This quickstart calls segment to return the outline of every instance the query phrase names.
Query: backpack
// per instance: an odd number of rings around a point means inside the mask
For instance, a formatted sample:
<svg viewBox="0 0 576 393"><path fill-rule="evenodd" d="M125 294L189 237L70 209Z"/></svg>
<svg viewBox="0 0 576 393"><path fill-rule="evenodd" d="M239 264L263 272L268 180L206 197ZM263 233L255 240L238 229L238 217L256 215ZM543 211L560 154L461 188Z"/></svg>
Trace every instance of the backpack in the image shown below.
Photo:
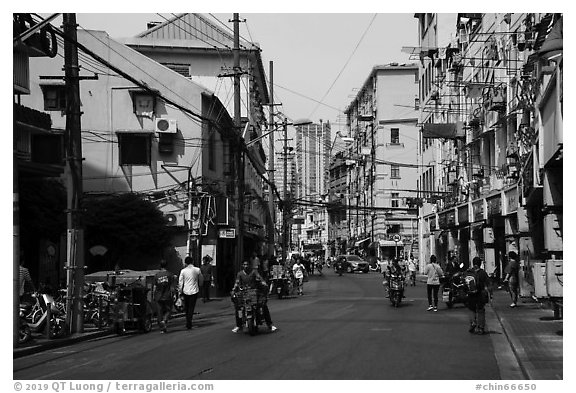
<svg viewBox="0 0 576 393"><path fill-rule="evenodd" d="M479 292L479 287L478 276L475 270L468 270L464 275L463 280L465 289L467 294L470 295L477 295Z"/></svg>

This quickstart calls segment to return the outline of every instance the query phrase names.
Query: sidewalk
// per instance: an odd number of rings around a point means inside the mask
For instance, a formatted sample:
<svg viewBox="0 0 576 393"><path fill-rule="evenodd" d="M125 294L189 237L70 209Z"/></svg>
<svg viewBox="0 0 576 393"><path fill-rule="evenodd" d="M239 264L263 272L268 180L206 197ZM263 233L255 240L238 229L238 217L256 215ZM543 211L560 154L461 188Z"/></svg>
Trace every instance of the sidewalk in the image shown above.
<svg viewBox="0 0 576 393"><path fill-rule="evenodd" d="M511 300L509 294L503 290L496 290L493 295L492 307L514 352L525 378L531 380L563 380L563 320L554 319L554 313L553 309L531 299L522 299L514 309L510 307Z"/></svg>
<svg viewBox="0 0 576 393"><path fill-rule="evenodd" d="M511 300L509 293L504 290L494 290L491 306L487 306L487 312L493 311L497 321L501 327L519 365L524 379L531 380L563 380L563 320L554 320L554 309L531 299L519 299L517 307L510 308ZM417 274L417 282L426 283L426 276Z"/></svg>
<svg viewBox="0 0 576 393"><path fill-rule="evenodd" d="M34 334L31 341L13 349L13 358L18 358L51 349L63 347L87 340L108 336L115 336L116 334L108 329L98 330L96 327L86 326L83 333L75 333L68 337L57 339L48 339L44 335ZM232 325L233 323L233 313L232 304L229 297L213 297L210 302L203 303L202 299L198 299L195 310L194 321L201 321L204 319L227 315L230 315ZM183 318L185 313L172 313L172 319ZM154 319L153 332L159 328Z"/></svg>

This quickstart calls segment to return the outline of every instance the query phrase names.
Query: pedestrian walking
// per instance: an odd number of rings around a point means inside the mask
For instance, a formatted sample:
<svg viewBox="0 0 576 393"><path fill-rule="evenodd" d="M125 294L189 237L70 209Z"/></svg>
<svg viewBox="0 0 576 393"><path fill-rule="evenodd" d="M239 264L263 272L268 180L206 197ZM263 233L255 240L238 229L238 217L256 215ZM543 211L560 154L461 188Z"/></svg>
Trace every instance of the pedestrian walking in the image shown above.
<svg viewBox="0 0 576 393"><path fill-rule="evenodd" d="M20 302L25 303L27 302L32 303L33 301L32 295L35 291L35 287L30 274L29 270L24 265L23 259L21 258L19 268L19 292Z"/></svg>
<svg viewBox="0 0 576 393"><path fill-rule="evenodd" d="M410 278L411 286L416 286L416 280L417 266L415 261L414 258L411 258L408 263L408 267Z"/></svg>
<svg viewBox="0 0 576 393"><path fill-rule="evenodd" d="M292 268L294 275L295 280L296 278L298 295L303 295L303 287L304 277L306 273L305 267L302 262L303 261L299 258L298 258Z"/></svg>
<svg viewBox="0 0 576 393"><path fill-rule="evenodd" d="M252 269L257 271L260 272L260 268L261 268L260 264L261 262L256 252L253 252L250 261L251 267Z"/></svg>
<svg viewBox="0 0 576 393"><path fill-rule="evenodd" d="M517 252L511 251L508 254L509 261L506 270L506 277L504 281L506 283L508 283L509 291L511 298L512 302L509 306L513 308L517 306L518 297L519 293L519 264Z"/></svg>
<svg viewBox="0 0 576 393"><path fill-rule="evenodd" d="M486 334L485 325L485 305L491 297L492 292L489 283L489 278L485 271L481 268L482 262L479 257L473 257L473 266L465 272L464 277L466 288L468 294L466 304L470 311L470 323L469 332L481 335Z"/></svg>
<svg viewBox="0 0 576 393"><path fill-rule="evenodd" d="M429 306L427 312L432 310L435 312L437 311L438 299L438 293L440 285L440 279L444 274L440 266L437 262L437 259L435 255L431 255L429 263L425 266L424 273L427 277L427 294Z"/></svg>
<svg viewBox="0 0 576 393"><path fill-rule="evenodd" d="M175 275L170 272L166 269L168 263L164 260L161 260L160 265L160 271L155 274L152 292L153 292L153 298L156 303L158 315L157 316L161 332L162 333L166 333L168 323L173 305L173 294L175 287Z"/></svg>
<svg viewBox="0 0 576 393"><path fill-rule="evenodd" d="M213 259L210 255L205 255L203 258L203 262L200 268L202 274L203 280L203 284L201 288L202 295L203 299L203 302L210 302L210 291L212 286L214 285L213 282L212 266L211 263Z"/></svg>
<svg viewBox="0 0 576 393"><path fill-rule="evenodd" d="M186 317L186 327L188 330L192 329L192 320L199 291L200 293L200 288L203 284L203 277L200 268L194 266L192 257L189 256L185 258L185 266L181 271L179 277L179 282L178 286L180 295L184 298L184 306Z"/></svg>
<svg viewBox="0 0 576 393"><path fill-rule="evenodd" d="M269 280L269 275L270 257L267 255L263 257L261 268L262 266L262 276L265 282Z"/></svg>

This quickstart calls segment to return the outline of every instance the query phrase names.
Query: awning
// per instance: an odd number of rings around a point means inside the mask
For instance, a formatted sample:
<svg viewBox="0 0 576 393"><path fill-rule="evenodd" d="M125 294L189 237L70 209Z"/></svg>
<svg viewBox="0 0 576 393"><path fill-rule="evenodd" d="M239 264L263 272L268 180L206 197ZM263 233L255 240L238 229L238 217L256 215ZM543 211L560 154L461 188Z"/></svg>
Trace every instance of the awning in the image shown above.
<svg viewBox="0 0 576 393"><path fill-rule="evenodd" d="M380 239L379 244L381 247L393 247L397 246L399 247L403 247L404 245L403 241L395 242L391 240L381 240Z"/></svg>
<svg viewBox="0 0 576 393"><path fill-rule="evenodd" d="M307 251L322 250L323 248L322 244L318 243L314 243L312 244L304 244L303 247L303 251Z"/></svg>
<svg viewBox="0 0 576 393"><path fill-rule="evenodd" d="M374 248L374 249L378 248L379 244L378 242L371 242L368 246L368 248Z"/></svg>
<svg viewBox="0 0 576 393"><path fill-rule="evenodd" d="M563 21L562 16L554 25L552 29L546 38L541 48L537 52L540 57L544 57L549 58L555 57L563 53Z"/></svg>
<svg viewBox="0 0 576 393"><path fill-rule="evenodd" d="M355 242L355 244L354 244L356 247L365 242L369 240L370 240L370 238L366 238L364 239L363 239L359 241Z"/></svg>
<svg viewBox="0 0 576 393"><path fill-rule="evenodd" d="M462 122L457 122L455 123L424 123L422 129L424 138L442 138L446 139L465 138L465 132Z"/></svg>

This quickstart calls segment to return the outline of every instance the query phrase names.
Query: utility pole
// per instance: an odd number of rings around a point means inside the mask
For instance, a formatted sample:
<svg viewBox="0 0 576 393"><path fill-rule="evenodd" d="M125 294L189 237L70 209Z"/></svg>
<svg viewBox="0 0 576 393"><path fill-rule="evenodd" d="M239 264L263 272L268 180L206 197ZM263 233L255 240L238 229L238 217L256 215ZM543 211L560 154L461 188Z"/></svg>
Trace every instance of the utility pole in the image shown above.
<svg viewBox="0 0 576 393"><path fill-rule="evenodd" d="M83 307L82 290L84 282L84 232L82 219L81 202L83 190L82 183L82 153L81 134L78 51L76 44L77 40L77 33L76 14L67 12L63 17L63 27L66 38L64 42L64 63L66 87L66 128L65 132L66 154L66 164L65 171L68 182L67 189L68 193L67 210L67 259L66 263L67 281L66 321L71 332L78 333L83 332Z"/></svg>
<svg viewBox="0 0 576 393"><path fill-rule="evenodd" d="M236 149L236 204L236 229L237 243L235 263L235 270L239 271L243 261L243 251L244 246L243 242L244 220L244 144L241 129L241 115L240 82L240 74L241 70L240 65L239 27L239 14L234 12L233 17L234 42L233 55L233 62L234 74L233 78L234 94L234 124L237 132L238 142Z"/></svg>
<svg viewBox="0 0 576 393"><path fill-rule="evenodd" d="M376 135L374 125L372 122L371 127L371 139L372 144L371 149L371 177L370 175L371 183L371 226L371 238L370 242L373 243L374 241L374 222L376 217L376 213L374 209L374 196L375 174L375 164L376 148L375 137ZM378 248L375 250L378 251Z"/></svg>
<svg viewBox="0 0 576 393"><path fill-rule="evenodd" d="M288 229L287 220L288 214L287 210L289 206L287 203L287 171L288 151L287 140L288 142L287 126L287 122L285 118L283 121L284 143L283 148L284 152L283 181L283 204L282 217L283 215L282 224L283 228L282 239L282 261L285 261L287 256L287 249Z"/></svg>
<svg viewBox="0 0 576 393"><path fill-rule="evenodd" d="M20 292L20 225L18 172L18 162L16 154L16 149L14 146L13 153L13 305L13 347L16 348L19 343L19 314ZM16 122L13 122L14 134L15 136L16 126Z"/></svg>
<svg viewBox="0 0 576 393"><path fill-rule="evenodd" d="M271 130L269 134L269 179L271 184L275 184L274 177L274 126L275 128L274 119L274 100L273 69L273 62L269 61L270 85L270 98L269 121L269 126ZM275 244L275 218L274 195L271 185L269 185L269 209L271 222L270 226L269 241L269 248L268 252L270 256L275 254L274 246Z"/></svg>

